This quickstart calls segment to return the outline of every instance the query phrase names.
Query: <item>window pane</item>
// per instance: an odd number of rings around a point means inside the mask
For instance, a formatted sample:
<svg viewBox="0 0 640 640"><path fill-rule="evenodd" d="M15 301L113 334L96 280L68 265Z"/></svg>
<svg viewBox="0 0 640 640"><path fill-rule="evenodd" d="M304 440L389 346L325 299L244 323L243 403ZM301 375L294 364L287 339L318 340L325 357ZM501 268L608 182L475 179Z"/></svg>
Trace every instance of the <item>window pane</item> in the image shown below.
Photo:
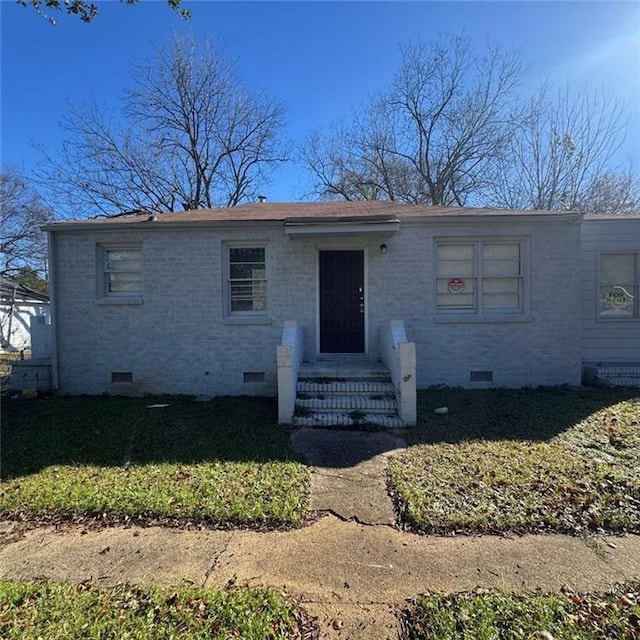
<svg viewBox="0 0 640 640"><path fill-rule="evenodd" d="M475 249L475 245L471 244L446 244L438 246L438 275L452 277L467 277L475 275L475 262L474 257Z"/></svg>
<svg viewBox="0 0 640 640"><path fill-rule="evenodd" d="M265 248L230 248L230 262L234 263L238 262L243 263L253 263L260 262L264 263L265 259Z"/></svg>
<svg viewBox="0 0 640 640"><path fill-rule="evenodd" d="M439 310L471 309L475 308L475 279L461 279L437 278L437 305Z"/></svg>
<svg viewBox="0 0 640 640"><path fill-rule="evenodd" d="M265 248L229 248L229 306L230 312L253 312L266 310L266 279Z"/></svg>
<svg viewBox="0 0 640 640"><path fill-rule="evenodd" d="M230 306L232 312L243 311L262 311L266 310L266 297L263 295L250 296L244 295L232 295Z"/></svg>
<svg viewBox="0 0 640 640"><path fill-rule="evenodd" d="M231 279L264 279L266 274L264 264L246 263L236 263L230 265L230 275Z"/></svg>
<svg viewBox="0 0 640 640"><path fill-rule="evenodd" d="M484 310L507 310L514 311L520 309L521 289L521 280L518 278L485 278L483 281L483 289L482 302Z"/></svg>
<svg viewBox="0 0 640 640"><path fill-rule="evenodd" d="M520 276L520 260L490 260L483 263L483 274L486 276L497 276L501 275L508 276Z"/></svg>
<svg viewBox="0 0 640 640"><path fill-rule="evenodd" d="M105 284L105 293L124 294L140 293L142 289L142 250L139 248L124 248L120 249L104 249L104 256Z"/></svg>
<svg viewBox="0 0 640 640"><path fill-rule="evenodd" d="M438 256L440 260L464 260L473 259L475 246L472 242L467 244L441 244L438 248Z"/></svg>
<svg viewBox="0 0 640 640"><path fill-rule="evenodd" d="M519 243L483 243L483 260L519 260L520 256L520 248Z"/></svg>
<svg viewBox="0 0 640 640"><path fill-rule="evenodd" d="M141 270L141 251L137 249L128 249L126 250L107 250L105 253L107 270L111 271L116 270Z"/></svg>
<svg viewBox="0 0 640 640"><path fill-rule="evenodd" d="M628 284L636 284L635 279L636 274L635 255L631 253L622 253L618 254L601 254L600 265L600 278L601 284L617 285Z"/></svg>
<svg viewBox="0 0 640 640"><path fill-rule="evenodd" d="M599 313L600 317L618 319L633 318L638 316L638 291L636 255L632 253L606 253L600 255L600 280Z"/></svg>
<svg viewBox="0 0 640 640"><path fill-rule="evenodd" d="M483 258L483 274L488 276L495 275L520 275L520 245L516 243L495 244L491 243L484 243L482 252Z"/></svg>
<svg viewBox="0 0 640 640"><path fill-rule="evenodd" d="M440 261L438 272L440 276L463 277L475 276L475 265L473 260L468 261Z"/></svg>
<svg viewBox="0 0 640 640"><path fill-rule="evenodd" d="M606 286L600 288L600 302L599 309L600 317L605 318L612 318L616 319L633 318L637 316L638 294L638 286Z"/></svg>
<svg viewBox="0 0 640 640"><path fill-rule="evenodd" d="M108 291L112 293L127 292L135 292L141 290L141 273L132 273L110 272L108 275Z"/></svg>

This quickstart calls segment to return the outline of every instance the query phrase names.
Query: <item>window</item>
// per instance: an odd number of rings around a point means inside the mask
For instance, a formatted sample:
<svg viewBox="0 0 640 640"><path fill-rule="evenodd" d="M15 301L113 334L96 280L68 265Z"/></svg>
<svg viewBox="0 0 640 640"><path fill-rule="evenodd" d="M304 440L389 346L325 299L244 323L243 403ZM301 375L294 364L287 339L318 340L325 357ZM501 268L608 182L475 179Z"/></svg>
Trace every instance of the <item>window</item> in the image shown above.
<svg viewBox="0 0 640 640"><path fill-rule="evenodd" d="M101 247L102 269L102 296L107 297L115 297L138 296L142 295L142 246L111 246Z"/></svg>
<svg viewBox="0 0 640 640"><path fill-rule="evenodd" d="M614 253L600 253L599 282L599 309L598 314L600 319L634 319L639 317L638 293L640 282L640 254L631 252L618 252Z"/></svg>
<svg viewBox="0 0 640 640"><path fill-rule="evenodd" d="M230 314L234 315L253 314L264 314L266 310L266 295L267 291L266 268L266 251L264 247L228 247L228 272L229 276L228 285L228 306Z"/></svg>
<svg viewBox="0 0 640 640"><path fill-rule="evenodd" d="M436 286L437 308L438 312L484 315L495 314L522 314L524 310L524 242L509 240L466 240L464 241L439 241L437 245L437 267Z"/></svg>

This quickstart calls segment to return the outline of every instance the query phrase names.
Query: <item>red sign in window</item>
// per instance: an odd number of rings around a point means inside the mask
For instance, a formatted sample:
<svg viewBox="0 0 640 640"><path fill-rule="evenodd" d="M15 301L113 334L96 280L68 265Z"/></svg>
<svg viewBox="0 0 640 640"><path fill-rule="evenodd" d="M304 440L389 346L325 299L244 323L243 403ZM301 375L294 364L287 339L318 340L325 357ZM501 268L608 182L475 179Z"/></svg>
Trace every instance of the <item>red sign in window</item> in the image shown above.
<svg viewBox="0 0 640 640"><path fill-rule="evenodd" d="M457 278L453 278L448 281L447 287L449 292L454 294L458 294L464 292L465 288L465 283L463 279Z"/></svg>

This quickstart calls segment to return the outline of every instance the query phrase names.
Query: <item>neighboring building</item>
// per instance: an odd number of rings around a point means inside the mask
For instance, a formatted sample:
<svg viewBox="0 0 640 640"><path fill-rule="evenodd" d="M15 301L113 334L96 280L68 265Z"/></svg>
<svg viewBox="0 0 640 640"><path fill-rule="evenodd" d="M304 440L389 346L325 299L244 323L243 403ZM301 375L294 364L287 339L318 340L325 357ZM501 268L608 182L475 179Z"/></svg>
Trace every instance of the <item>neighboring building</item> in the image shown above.
<svg viewBox="0 0 640 640"><path fill-rule="evenodd" d="M582 282L582 342L581 351L587 379L611 383L640 385L640 216L618 216L586 215L582 227L582 260L581 264Z"/></svg>
<svg viewBox="0 0 640 640"><path fill-rule="evenodd" d="M640 218L629 216L602 216L590 215L585 218L582 228L582 308L583 312L582 333L582 358L584 362L596 364L611 363L640 363L640 324L638 290L640 283Z"/></svg>
<svg viewBox="0 0 640 640"><path fill-rule="evenodd" d="M31 319L38 316L49 317L49 296L5 276L0 276L0 352L17 352L31 349L31 337L30 333Z"/></svg>
<svg viewBox="0 0 640 640"><path fill-rule="evenodd" d="M324 202L320 203L257 203L231 208L49 224L53 318L53 385L63 393L276 394L279 376L291 365L294 371L334 361L389 362L400 350L397 340L415 344L414 388L441 385L485 388L580 384L583 362L640 362L640 319L638 315L640 217L601 221L573 213L435 207L384 202ZM277 351L284 337L293 352Z"/></svg>

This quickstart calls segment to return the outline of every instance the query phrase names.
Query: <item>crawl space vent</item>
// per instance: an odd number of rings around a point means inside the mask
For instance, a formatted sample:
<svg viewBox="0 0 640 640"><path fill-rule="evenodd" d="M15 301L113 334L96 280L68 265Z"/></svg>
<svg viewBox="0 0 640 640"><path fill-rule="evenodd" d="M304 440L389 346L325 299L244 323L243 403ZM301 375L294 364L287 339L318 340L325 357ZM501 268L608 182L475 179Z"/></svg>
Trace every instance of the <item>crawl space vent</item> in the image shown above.
<svg viewBox="0 0 640 640"><path fill-rule="evenodd" d="M265 383L265 372L243 372L243 381L246 383Z"/></svg>
<svg viewBox="0 0 640 640"><path fill-rule="evenodd" d="M470 371L470 382L493 382L493 371Z"/></svg>
<svg viewBox="0 0 640 640"><path fill-rule="evenodd" d="M132 376L132 372L111 372L111 383L132 383L133 381Z"/></svg>

